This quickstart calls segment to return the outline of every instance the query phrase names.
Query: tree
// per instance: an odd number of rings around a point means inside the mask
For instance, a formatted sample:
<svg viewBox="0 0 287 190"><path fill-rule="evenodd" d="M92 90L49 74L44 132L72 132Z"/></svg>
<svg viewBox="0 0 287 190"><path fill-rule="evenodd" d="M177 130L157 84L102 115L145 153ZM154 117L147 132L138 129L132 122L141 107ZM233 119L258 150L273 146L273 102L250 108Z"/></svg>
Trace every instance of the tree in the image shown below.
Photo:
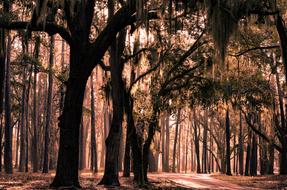
<svg viewBox="0 0 287 190"><path fill-rule="evenodd" d="M54 56L54 45L55 41L54 36L51 36L50 41L50 47L49 74L48 78L49 82L48 87L47 108L46 116L45 133L44 153L43 174L44 173L48 173L49 169L49 157L50 135L51 114L52 110L52 105L53 87L53 74Z"/></svg>
<svg viewBox="0 0 287 190"><path fill-rule="evenodd" d="M94 109L95 103L94 91L93 78L93 74L92 72L90 80L91 94L91 167L91 171L96 172L94 173L98 172L97 155L97 145L96 140L97 140L96 136L96 132L95 127L96 127L95 122L95 107Z"/></svg>

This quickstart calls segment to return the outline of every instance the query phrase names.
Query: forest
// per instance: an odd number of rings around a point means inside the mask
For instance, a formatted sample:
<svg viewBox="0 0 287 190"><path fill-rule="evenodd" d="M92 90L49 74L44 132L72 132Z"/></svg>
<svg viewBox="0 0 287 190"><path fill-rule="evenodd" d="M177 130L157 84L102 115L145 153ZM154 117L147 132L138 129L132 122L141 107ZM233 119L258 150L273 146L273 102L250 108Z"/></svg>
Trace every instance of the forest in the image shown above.
<svg viewBox="0 0 287 190"><path fill-rule="evenodd" d="M62 0L0 0L0 189L198 189L287 189L287 0Z"/></svg>

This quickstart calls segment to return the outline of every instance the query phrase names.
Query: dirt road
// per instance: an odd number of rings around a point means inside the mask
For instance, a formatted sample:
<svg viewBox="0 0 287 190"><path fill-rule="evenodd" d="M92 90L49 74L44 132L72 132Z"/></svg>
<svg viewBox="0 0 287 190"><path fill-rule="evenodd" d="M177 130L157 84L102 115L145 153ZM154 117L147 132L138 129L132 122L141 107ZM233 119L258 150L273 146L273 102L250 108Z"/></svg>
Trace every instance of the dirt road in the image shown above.
<svg viewBox="0 0 287 190"><path fill-rule="evenodd" d="M165 173L161 173L159 174L149 174L149 178L153 180L159 180L157 179L165 180L169 180L176 183L181 185L182 187L190 189L218 189L235 190L239 190L246 189L245 187L241 187L235 184L216 179L211 177L211 175L207 174L185 174Z"/></svg>

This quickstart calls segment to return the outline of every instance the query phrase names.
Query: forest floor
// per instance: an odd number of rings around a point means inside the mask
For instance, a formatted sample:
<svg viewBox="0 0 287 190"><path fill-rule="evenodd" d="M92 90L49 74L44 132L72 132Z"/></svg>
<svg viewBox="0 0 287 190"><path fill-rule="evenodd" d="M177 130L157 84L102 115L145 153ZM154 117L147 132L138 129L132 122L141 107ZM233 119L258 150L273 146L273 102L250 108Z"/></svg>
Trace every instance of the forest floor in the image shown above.
<svg viewBox="0 0 287 190"><path fill-rule="evenodd" d="M252 189L287 189L287 177L285 176L246 177L203 174L185 174L163 173L153 173L149 175L150 183L146 187L141 189L162 189L160 190L169 189L225 189L229 190ZM15 172L13 175L8 175L0 172L0 190L32 190L49 189L49 185L53 179L54 173L49 174L35 173L27 173L29 174ZM91 190L116 189L123 190L140 189L132 182L132 177L128 178L120 177L121 187L112 187L96 186L103 174L93 174L87 171L88 172L81 172L80 178L80 182L83 188L87 190Z"/></svg>
<svg viewBox="0 0 287 190"><path fill-rule="evenodd" d="M216 175L212 175L213 178L238 185L241 186L247 187L247 189L268 189L287 190L287 176L272 175L260 176L253 176L255 177L247 176L236 176Z"/></svg>

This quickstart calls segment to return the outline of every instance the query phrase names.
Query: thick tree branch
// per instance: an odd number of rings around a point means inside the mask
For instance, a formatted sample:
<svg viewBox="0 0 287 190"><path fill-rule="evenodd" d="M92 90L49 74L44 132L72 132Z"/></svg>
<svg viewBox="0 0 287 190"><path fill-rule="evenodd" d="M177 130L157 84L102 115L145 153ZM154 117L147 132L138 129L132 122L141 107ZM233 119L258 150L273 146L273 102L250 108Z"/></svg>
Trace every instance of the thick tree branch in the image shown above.
<svg viewBox="0 0 287 190"><path fill-rule="evenodd" d="M72 43L72 39L70 34L65 28L53 23L46 23L45 25L41 24L40 23L37 27L35 26L31 26L29 22L22 21L10 22L0 21L0 28L4 28L10 30L14 30L27 29L33 31L39 31L47 32L50 36L55 34L59 34L68 44L71 44Z"/></svg>
<svg viewBox="0 0 287 190"><path fill-rule="evenodd" d="M117 33L127 26L129 25L130 18L131 18L135 11L135 6L132 2L130 7L129 5L124 6L118 10L108 23L104 29L90 46L88 49L87 56L90 61L87 63L90 63L86 66L87 72L91 72L93 69L100 61L103 56L112 43L116 38Z"/></svg>

